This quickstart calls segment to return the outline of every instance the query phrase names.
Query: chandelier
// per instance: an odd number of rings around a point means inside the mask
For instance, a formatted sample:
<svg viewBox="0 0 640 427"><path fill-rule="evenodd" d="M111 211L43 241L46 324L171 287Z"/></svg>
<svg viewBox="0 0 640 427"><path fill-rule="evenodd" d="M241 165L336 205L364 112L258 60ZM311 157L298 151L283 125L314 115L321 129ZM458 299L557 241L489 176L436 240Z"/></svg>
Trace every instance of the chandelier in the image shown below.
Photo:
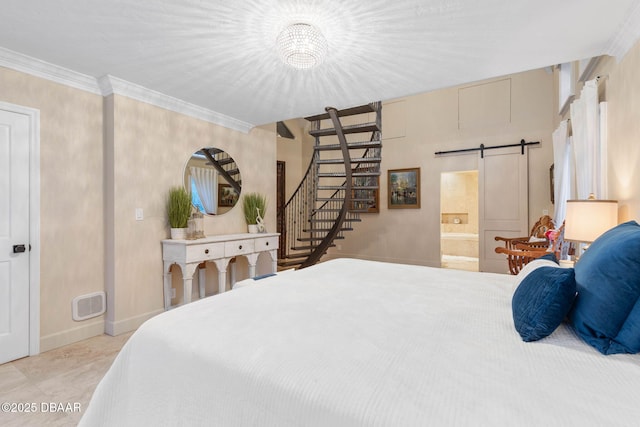
<svg viewBox="0 0 640 427"><path fill-rule="evenodd" d="M315 27L309 24L301 23L296 23L285 28L276 38L276 46L283 62L292 67L298 69L310 69L322 63L327 52L327 41L320 31Z"/></svg>

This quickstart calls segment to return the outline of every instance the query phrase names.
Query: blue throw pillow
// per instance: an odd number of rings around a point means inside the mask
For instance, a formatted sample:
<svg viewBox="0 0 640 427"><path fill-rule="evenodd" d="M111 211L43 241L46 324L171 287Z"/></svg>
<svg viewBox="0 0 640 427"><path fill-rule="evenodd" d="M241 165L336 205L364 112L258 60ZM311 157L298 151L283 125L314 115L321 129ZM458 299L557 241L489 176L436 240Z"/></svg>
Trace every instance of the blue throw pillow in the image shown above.
<svg viewBox="0 0 640 427"><path fill-rule="evenodd" d="M552 261L558 264L558 260L554 252L549 252L544 255L537 258L535 259L540 259Z"/></svg>
<svg viewBox="0 0 640 427"><path fill-rule="evenodd" d="M527 275L517 288L512 299L512 309L514 325L524 342L535 341L550 335L559 326L570 310L576 294L576 287L574 270L570 268L548 267L540 267Z"/></svg>
<svg viewBox="0 0 640 427"><path fill-rule="evenodd" d="M578 295L569 317L571 323L578 334L588 343L604 354L625 353L636 353L640 351L640 226L635 220L618 225L600 236L584 253L575 266L575 273Z"/></svg>

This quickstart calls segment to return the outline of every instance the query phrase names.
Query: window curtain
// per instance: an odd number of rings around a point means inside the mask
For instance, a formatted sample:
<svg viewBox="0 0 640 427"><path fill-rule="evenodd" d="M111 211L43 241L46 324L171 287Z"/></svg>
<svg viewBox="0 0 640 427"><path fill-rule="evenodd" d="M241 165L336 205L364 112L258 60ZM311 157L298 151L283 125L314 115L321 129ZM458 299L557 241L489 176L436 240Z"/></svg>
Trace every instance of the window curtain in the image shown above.
<svg viewBox="0 0 640 427"><path fill-rule="evenodd" d="M600 118L598 99L598 84L596 79L585 82L580 97L571 104L571 120L573 135L573 146L575 161L576 195L578 199L585 199L592 193L600 200L603 195L602 177L607 174L603 169L602 160Z"/></svg>
<svg viewBox="0 0 640 427"><path fill-rule="evenodd" d="M598 198L604 200L608 199L608 179L607 162L608 164L607 154L608 136L607 138L608 122L608 110L606 101L599 104L600 108L600 138L599 155L600 159L598 166L598 182L599 186L596 194Z"/></svg>
<svg viewBox="0 0 640 427"><path fill-rule="evenodd" d="M217 214L217 173L214 169L210 168L190 167L190 173L201 201L207 214Z"/></svg>
<svg viewBox="0 0 640 427"><path fill-rule="evenodd" d="M571 184L572 147L571 140L568 134L568 123L565 119L552 134L554 161L554 223L558 229L565 220L567 200L570 198Z"/></svg>

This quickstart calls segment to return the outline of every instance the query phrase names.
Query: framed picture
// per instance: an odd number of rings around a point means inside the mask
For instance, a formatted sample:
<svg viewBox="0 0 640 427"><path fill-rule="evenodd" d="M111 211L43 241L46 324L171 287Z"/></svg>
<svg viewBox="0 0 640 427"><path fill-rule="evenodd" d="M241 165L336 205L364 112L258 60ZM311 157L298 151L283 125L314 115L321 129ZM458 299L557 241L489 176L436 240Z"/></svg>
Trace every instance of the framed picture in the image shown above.
<svg viewBox="0 0 640 427"><path fill-rule="evenodd" d="M218 207L233 207L236 203L239 197L238 193L234 190L232 186L228 184L218 184Z"/></svg>
<svg viewBox="0 0 640 427"><path fill-rule="evenodd" d="M388 170L388 209L405 209L409 208L420 209L420 168L409 168L405 169Z"/></svg>

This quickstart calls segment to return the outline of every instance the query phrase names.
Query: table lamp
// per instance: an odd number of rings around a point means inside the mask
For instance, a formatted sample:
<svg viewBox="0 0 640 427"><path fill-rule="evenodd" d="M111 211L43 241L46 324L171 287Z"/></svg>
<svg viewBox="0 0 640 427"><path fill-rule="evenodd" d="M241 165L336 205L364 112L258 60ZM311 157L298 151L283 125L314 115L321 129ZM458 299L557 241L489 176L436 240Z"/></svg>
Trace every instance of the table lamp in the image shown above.
<svg viewBox="0 0 640 427"><path fill-rule="evenodd" d="M614 200L597 200L591 194L588 200L567 200L567 206L565 224L564 239L574 241L580 243L590 243L594 241L601 235L608 230L617 225L618 221L618 202Z"/></svg>

